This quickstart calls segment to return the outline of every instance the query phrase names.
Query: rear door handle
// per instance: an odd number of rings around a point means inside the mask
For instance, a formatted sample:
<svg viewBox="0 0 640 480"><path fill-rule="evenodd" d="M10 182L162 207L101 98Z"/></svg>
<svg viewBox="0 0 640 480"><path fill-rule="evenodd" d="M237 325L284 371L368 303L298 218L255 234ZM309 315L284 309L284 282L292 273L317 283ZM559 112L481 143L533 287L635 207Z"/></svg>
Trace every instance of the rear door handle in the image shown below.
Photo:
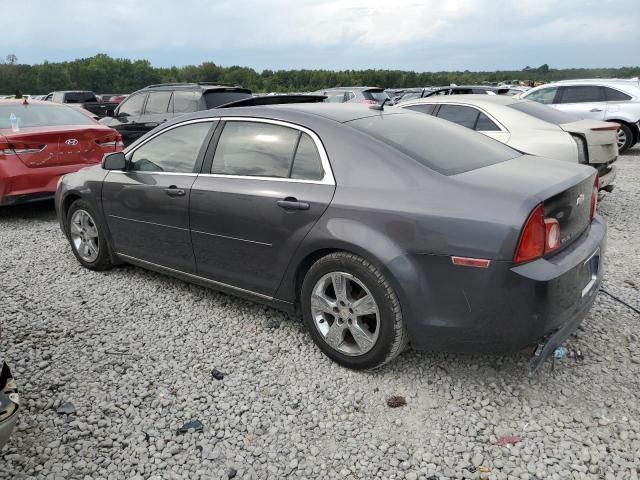
<svg viewBox="0 0 640 480"><path fill-rule="evenodd" d="M603 110L599 108L594 108L589 111L591 112L602 112Z"/></svg>
<svg viewBox="0 0 640 480"><path fill-rule="evenodd" d="M276 202L279 207L288 210L308 210L310 207L309 203L299 201L294 197L287 197L284 199Z"/></svg>
<svg viewBox="0 0 640 480"><path fill-rule="evenodd" d="M184 189L180 189L173 185L164 190L166 194L173 197L184 196L186 193Z"/></svg>

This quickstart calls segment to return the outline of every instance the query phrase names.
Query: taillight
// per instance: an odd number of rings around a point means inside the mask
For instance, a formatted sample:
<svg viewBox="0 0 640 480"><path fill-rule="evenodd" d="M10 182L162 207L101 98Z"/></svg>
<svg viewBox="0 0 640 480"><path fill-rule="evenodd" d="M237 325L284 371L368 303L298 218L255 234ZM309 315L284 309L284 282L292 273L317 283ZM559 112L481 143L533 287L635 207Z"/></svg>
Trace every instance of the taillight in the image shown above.
<svg viewBox="0 0 640 480"><path fill-rule="evenodd" d="M585 142L583 138L577 135L571 135L571 136L575 143L578 150L578 162L582 164L588 163L588 151Z"/></svg>
<svg viewBox="0 0 640 480"><path fill-rule="evenodd" d="M556 218L544 218L544 209L543 204L538 204L530 214L525 223L518 243L514 257L514 263L518 264L537 259L556 250L560 247L560 224Z"/></svg>
<svg viewBox="0 0 640 480"><path fill-rule="evenodd" d="M37 153L43 151L47 145L25 143L21 142L15 143L0 142L0 154L6 154L4 155L15 154L28 154Z"/></svg>
<svg viewBox="0 0 640 480"><path fill-rule="evenodd" d="M544 209L542 204L539 204L530 214L525 223L520 236L514 257L514 263L518 264L533 260L540 257L544 254L546 241L546 228L544 220Z"/></svg>
<svg viewBox="0 0 640 480"><path fill-rule="evenodd" d="M599 179L598 175L596 175L594 184L592 192L590 208L590 220L593 220L594 217L596 212L597 207L597 203L599 188Z"/></svg>
<svg viewBox="0 0 640 480"><path fill-rule="evenodd" d="M118 133L116 134L111 134L107 136L100 139L95 140L96 144L103 148L113 149L113 150L117 151L123 148L122 136Z"/></svg>
<svg viewBox="0 0 640 480"><path fill-rule="evenodd" d="M5 142L0 142L0 156L4 156L6 154L13 154L13 151L9 148L9 144Z"/></svg>

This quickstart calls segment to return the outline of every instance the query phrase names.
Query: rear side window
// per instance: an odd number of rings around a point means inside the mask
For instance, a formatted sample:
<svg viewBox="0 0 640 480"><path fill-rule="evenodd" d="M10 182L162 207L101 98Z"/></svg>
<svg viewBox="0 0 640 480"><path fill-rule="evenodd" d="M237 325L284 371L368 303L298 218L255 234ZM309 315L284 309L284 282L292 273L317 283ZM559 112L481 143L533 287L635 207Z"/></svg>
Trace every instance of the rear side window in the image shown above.
<svg viewBox="0 0 640 480"><path fill-rule="evenodd" d="M73 108L55 104L47 105L38 105L34 104L24 105L20 103L10 105L4 105L0 106L0 129L11 128L11 123L10 119L12 114L16 116L19 128L49 126L72 125L95 125L96 122Z"/></svg>
<svg viewBox="0 0 640 480"><path fill-rule="evenodd" d="M301 132L300 140L297 147L291 172L291 178L295 179L310 180L321 180L324 176L324 172L319 153L314 142L308 134Z"/></svg>
<svg viewBox="0 0 640 480"><path fill-rule="evenodd" d="M418 116L409 114L395 113L374 116L351 121L346 124L379 140L410 157L423 165L444 175L453 175L499 163L522 155L521 153L491 138L425 115Z"/></svg>
<svg viewBox="0 0 640 480"><path fill-rule="evenodd" d="M406 109L418 112L427 114L432 115L435 109L436 105L434 104L421 104L419 105L414 105L406 107L405 106Z"/></svg>
<svg viewBox="0 0 640 480"><path fill-rule="evenodd" d="M133 171L183 173L192 173L194 169L202 145L212 125L212 122L199 122L178 127L168 130L152 139L134 151L130 159L128 170Z"/></svg>
<svg viewBox="0 0 640 480"><path fill-rule="evenodd" d="M549 87L538 90L526 95L526 99L537 102L543 104L550 104L554 103L554 99L558 90L557 87Z"/></svg>
<svg viewBox="0 0 640 480"><path fill-rule="evenodd" d="M157 114L166 113L168 108L171 95L171 91L162 91L158 92L153 92L149 94L149 97L145 107L145 114Z"/></svg>
<svg viewBox="0 0 640 480"><path fill-rule="evenodd" d="M560 98L558 103L576 103L599 102L605 101L603 87L592 85L586 85L584 86L574 86L562 87Z"/></svg>
<svg viewBox="0 0 640 480"><path fill-rule="evenodd" d="M141 114L143 105L145 100L146 94L138 94L129 97L123 102L120 105L118 111L118 115L129 116L136 116Z"/></svg>
<svg viewBox="0 0 640 480"><path fill-rule="evenodd" d="M361 92L366 100L368 100L375 101L380 103L384 101L389 99L388 95L383 91L385 90L369 90Z"/></svg>
<svg viewBox="0 0 640 480"><path fill-rule="evenodd" d="M214 90L205 92L204 97L206 105L208 109L213 108L233 102L252 97L250 93L241 91L225 90Z"/></svg>
<svg viewBox="0 0 640 480"><path fill-rule="evenodd" d="M465 106L455 105L441 105L437 115L438 117L458 124L474 130L479 111L474 108Z"/></svg>
<svg viewBox="0 0 640 480"><path fill-rule="evenodd" d="M291 128L256 122L233 121L227 122L220 137L213 160L212 173L216 174L269 177L287 178L289 175L295 149L298 142L299 132Z"/></svg>
<svg viewBox="0 0 640 480"><path fill-rule="evenodd" d="M199 97L196 91L182 91L178 90L173 92L173 113L183 113L194 112L199 110Z"/></svg>
<svg viewBox="0 0 640 480"><path fill-rule="evenodd" d="M534 102L526 101L527 100L509 105L508 107L532 116L543 121L559 125L574 122L579 120L579 118L551 107Z"/></svg>
<svg viewBox="0 0 640 480"><path fill-rule="evenodd" d="M608 101L626 101L631 100L632 97L624 93L609 87L603 87L605 92L607 102Z"/></svg>

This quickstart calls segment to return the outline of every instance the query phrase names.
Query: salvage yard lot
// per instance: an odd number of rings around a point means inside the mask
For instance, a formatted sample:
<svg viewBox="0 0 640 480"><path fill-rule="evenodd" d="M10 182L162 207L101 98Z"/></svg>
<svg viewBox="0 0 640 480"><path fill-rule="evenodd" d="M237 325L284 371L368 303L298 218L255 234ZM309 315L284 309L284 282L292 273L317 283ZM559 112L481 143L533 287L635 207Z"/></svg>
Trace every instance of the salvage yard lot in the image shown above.
<svg viewBox="0 0 640 480"><path fill-rule="evenodd" d="M569 346L582 352L584 359L561 359L552 373L547 364L539 375L528 378L526 356L476 356L407 352L377 371L355 372L337 366L316 348L300 322L272 309L129 266L98 274L79 266L58 226L51 203L0 209L0 318L4 327L0 350L11 364L21 390L22 409L17 431L1 455L5 478L209 479L214 478L327 478L442 479L485 478L562 479L573 478L636 479L640 462L640 316L603 293ZM604 289L640 309L640 146L618 160L618 187L599 206L609 225ZM180 426L195 419L203 424L203 432L177 433ZM407 405L392 409L385 402L391 395L404 395ZM58 413L65 402L73 404L72 413ZM211 378L214 367L224 374L224 379Z"/></svg>

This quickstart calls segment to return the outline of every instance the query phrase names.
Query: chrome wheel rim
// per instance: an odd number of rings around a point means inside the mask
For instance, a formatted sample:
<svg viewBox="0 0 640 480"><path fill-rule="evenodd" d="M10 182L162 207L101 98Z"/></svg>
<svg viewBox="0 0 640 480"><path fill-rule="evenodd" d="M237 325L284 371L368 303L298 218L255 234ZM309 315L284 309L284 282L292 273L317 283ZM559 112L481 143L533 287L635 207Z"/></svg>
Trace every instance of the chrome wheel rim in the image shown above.
<svg viewBox="0 0 640 480"><path fill-rule="evenodd" d="M627 139L627 138L626 134L622 128L619 128L617 132L617 137L618 149L622 149L626 143Z"/></svg>
<svg viewBox="0 0 640 480"><path fill-rule="evenodd" d="M364 283L354 276L345 272L331 272L320 278L312 290L311 299L311 311L315 326L325 343L333 349L348 356L357 356L365 354L375 346L379 335L380 327L380 318L379 309L374 297Z"/></svg>
<svg viewBox="0 0 640 480"><path fill-rule="evenodd" d="M80 209L73 213L70 223L70 233L73 247L81 259L89 263L93 263L97 259L99 252L98 230L94 220L88 212Z"/></svg>

